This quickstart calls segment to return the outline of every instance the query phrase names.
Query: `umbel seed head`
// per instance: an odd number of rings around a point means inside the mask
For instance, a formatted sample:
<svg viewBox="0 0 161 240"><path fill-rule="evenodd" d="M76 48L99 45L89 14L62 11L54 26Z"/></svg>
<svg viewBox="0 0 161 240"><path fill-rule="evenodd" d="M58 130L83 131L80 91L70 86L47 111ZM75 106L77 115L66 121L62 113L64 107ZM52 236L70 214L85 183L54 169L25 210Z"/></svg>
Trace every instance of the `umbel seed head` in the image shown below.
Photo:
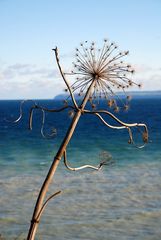
<svg viewBox="0 0 161 240"><path fill-rule="evenodd" d="M116 92L119 88L125 95L125 102L121 108L127 111L128 107L128 103L130 99L128 96L126 98L126 89L134 85L141 87L141 84L138 84L131 80L132 75L135 71L132 68L130 64L125 63L122 59L126 57L129 53L129 51L119 51L118 48L114 42L110 42L105 38L102 48L97 48L95 42L88 44L87 41L80 43L80 47L76 49L75 59L77 63L73 63L74 69L70 74L76 77L76 81L72 85L73 92L78 91L78 94L81 95L85 94L92 82L95 82L93 90L91 95L93 99L97 100L103 96L106 99L114 98L116 103L112 105L114 107L114 111L118 112L120 109L117 104L116 100L119 99L118 93ZM108 104L108 106L111 107L111 103L109 99Z"/></svg>

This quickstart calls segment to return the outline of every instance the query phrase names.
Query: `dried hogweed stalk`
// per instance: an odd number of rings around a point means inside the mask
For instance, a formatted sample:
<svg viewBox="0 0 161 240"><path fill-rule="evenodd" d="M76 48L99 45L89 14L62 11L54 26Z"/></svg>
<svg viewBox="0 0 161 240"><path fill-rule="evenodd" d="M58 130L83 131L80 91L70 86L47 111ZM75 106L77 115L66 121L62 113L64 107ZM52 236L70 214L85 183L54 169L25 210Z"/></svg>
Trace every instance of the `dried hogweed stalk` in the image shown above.
<svg viewBox="0 0 161 240"><path fill-rule="evenodd" d="M69 110L69 115L71 118L71 123L65 136L55 156L48 173L40 190L33 214L27 238L27 240L34 240L40 220L42 214L49 201L60 193L60 191L53 194L50 197L46 198L47 192L53 178L58 165L61 159L64 158L64 163L67 168L72 171L80 170L86 168L90 168L94 170L100 170L104 165L108 165L112 163L110 155L107 153L102 153L100 165L94 166L88 164L78 167L71 167L67 160L67 148L80 118L85 114L90 114L95 116L106 126L110 128L119 130L123 129L127 130L129 137L129 143L133 144L140 148L142 148L148 141L148 130L146 124L142 123L126 123L117 118L115 115L105 109L99 110L94 109L100 98L104 98L107 100L108 106L116 112L118 112L120 108L127 110L129 106L130 96L126 95L126 89L134 84L140 87L140 85L133 82L129 76L134 71L129 64L127 64L119 60L128 54L128 51L122 52L118 52L117 47L114 43L110 43L106 40L104 40L104 44L102 48L97 50L93 41L88 48L87 42L81 44L80 49L76 49L76 63L74 63L74 70L69 74L76 77L75 82L71 85L70 85L62 68L60 64L58 51L57 47L54 49L56 61L61 75L65 83L72 101L70 105L69 105L67 100L64 101L65 105L58 109L50 109L42 106L32 101L32 106L29 115L29 129L32 130L32 121L34 112L38 110L42 112L42 123L41 132L43 136L51 137L56 134L55 129L52 129L51 133L46 135L44 131L45 117L45 112L58 113L67 109ZM134 127L142 134L143 145L137 146L135 143L132 130ZM24 102L21 103L20 110L20 115L15 122L17 122L23 117L23 109L22 109ZM119 90L122 90L126 97L125 101L115 92ZM82 98L79 104L74 95L77 91ZM108 123L105 119L106 115L111 118L115 124ZM92 106L92 111L86 108L88 100ZM119 107L118 100L123 104Z"/></svg>

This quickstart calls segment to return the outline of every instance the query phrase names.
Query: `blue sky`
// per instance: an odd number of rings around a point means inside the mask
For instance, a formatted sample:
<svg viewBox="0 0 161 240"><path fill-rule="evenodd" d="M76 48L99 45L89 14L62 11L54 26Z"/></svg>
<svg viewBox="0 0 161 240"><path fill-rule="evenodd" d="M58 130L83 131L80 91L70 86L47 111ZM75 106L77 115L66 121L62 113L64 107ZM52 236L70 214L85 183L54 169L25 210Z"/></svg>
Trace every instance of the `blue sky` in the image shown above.
<svg viewBox="0 0 161 240"><path fill-rule="evenodd" d="M58 72L53 52L50 50L57 45L61 56L61 59L64 69L69 69L74 58L74 49L78 46L80 42L86 40L95 41L100 47L104 38L108 38L112 41L116 42L121 50L130 50L130 55L127 60L135 67L136 71L134 80L143 84L142 90L161 90L161 0L115 0L111 1L107 0L33 0L0 0L0 99L31 98L52 98L56 95L62 92L65 86Z"/></svg>

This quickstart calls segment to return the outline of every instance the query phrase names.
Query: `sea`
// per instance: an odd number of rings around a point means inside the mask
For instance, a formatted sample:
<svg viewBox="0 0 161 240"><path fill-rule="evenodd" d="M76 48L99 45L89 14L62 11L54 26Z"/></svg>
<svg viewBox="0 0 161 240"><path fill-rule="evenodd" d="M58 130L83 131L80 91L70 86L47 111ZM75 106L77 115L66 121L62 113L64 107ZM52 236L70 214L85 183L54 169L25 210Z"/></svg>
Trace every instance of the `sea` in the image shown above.
<svg viewBox="0 0 161 240"><path fill-rule="evenodd" d="M128 143L129 138L127 129L118 130L109 128L103 124L97 116L92 114L83 114L80 119L70 142L67 147L67 157L70 167L79 167L88 164L96 166L109 155L112 159L98 171L91 169L85 169L78 171L71 171L66 168L62 158L48 192L47 197L56 192L61 191L59 195L49 201L43 213L35 239L42 240L122 240L161 240L161 95L153 93L141 96L134 96L129 111L116 113L117 117L126 123L146 123L149 131L149 142L142 148L136 147L142 144L141 129L134 128L133 132L136 145ZM22 109L23 115L19 122L14 122L19 116L21 100L0 100L0 240L22 240L26 238L35 203L41 186L72 120L72 114L67 110L56 113L47 113L44 126L44 134L50 135L51 129L54 134L53 138L41 136L42 112L36 108L33 115L33 127L30 131L28 121L30 108L34 105L32 101L25 102ZM63 106L62 100L36 100L37 104L50 108L56 109ZM108 123L118 125L110 117L102 115ZM106 101L101 101L100 109L107 109Z"/></svg>

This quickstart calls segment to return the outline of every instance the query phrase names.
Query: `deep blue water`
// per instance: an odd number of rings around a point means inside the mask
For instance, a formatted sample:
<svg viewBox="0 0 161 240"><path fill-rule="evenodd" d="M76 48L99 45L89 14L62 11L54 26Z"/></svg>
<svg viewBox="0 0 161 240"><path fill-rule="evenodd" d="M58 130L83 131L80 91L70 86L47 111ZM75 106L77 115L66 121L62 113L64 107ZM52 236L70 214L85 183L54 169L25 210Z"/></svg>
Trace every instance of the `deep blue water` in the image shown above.
<svg viewBox="0 0 161 240"><path fill-rule="evenodd" d="M114 161L113 165L104 167L101 171L97 172L89 170L78 172L69 172L61 162L57 170L54 182L50 189L51 193L61 189L63 193L49 204L44 213L38 233L38 239L89 239L161 239L161 137L161 96L149 96L144 98L136 98L132 100L130 111L116 114L122 121L131 123L136 122L143 122L148 125L149 133L149 143L142 149L138 149L132 145L128 144L128 134L126 130L112 130L103 125L97 117L92 115L83 115L79 122L67 149L68 158L71 165L76 166L80 166L83 164L92 164L97 165L100 160L99 154L104 151L108 151L112 156ZM46 133L52 127L57 128L57 134L55 138L51 139L43 139L40 132L42 116L40 111L35 111L32 131L28 131L28 113L32 103L26 103L23 109L24 115L22 119L19 123L10 122L18 117L20 101L0 101L0 171L1 175L0 182L0 203L1 207L0 216L0 223L1 227L0 232L6 239L13 239L18 236L20 240L26 236L30 219L38 191L49 168L52 160L57 151L70 124L71 120L67 111L59 113L48 113L46 117L45 128ZM54 100L39 100L38 103L46 107L55 108L62 106L62 102ZM137 131L133 131L137 143L141 142ZM110 124L115 123L108 117L106 119ZM105 103L103 101L101 108L106 108Z"/></svg>

